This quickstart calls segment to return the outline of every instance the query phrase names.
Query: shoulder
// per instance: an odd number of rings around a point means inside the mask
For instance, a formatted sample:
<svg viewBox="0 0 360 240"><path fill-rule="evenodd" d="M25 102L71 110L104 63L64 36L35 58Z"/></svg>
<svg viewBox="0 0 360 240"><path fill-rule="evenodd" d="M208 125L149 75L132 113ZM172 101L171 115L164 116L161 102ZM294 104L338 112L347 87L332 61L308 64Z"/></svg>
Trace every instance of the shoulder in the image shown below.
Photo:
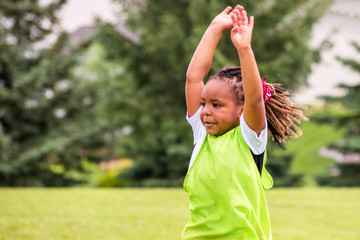
<svg viewBox="0 0 360 240"><path fill-rule="evenodd" d="M268 134L267 133L267 123L265 123L265 127L264 128L261 132L259 136L258 136L256 132L251 129L247 124L242 114L240 118L240 127L242 135L244 139L244 140L249 147L253 154L257 155L261 154L265 151L267 143Z"/></svg>

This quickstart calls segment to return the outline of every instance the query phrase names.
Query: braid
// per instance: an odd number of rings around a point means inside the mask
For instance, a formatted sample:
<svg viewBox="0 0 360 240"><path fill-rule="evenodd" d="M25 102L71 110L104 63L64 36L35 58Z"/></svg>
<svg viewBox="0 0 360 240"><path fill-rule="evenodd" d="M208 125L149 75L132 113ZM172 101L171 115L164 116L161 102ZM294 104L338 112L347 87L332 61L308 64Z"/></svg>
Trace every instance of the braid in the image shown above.
<svg viewBox="0 0 360 240"><path fill-rule="evenodd" d="M301 120L308 120L308 118L304 116L303 111L303 107L293 105L291 101L287 98L291 96L286 89L280 87L280 84L274 84L266 83L266 85L272 89L272 95L268 102L267 102L265 106L266 110L266 115L268 123L268 127L273 139L280 147L284 148L282 143L287 141L289 136L290 137L296 138L302 134L301 130L297 124L300 124Z"/></svg>
<svg viewBox="0 0 360 240"><path fill-rule="evenodd" d="M287 98L291 96L286 89L280 87L280 84L274 83L273 84L265 83L266 87L270 87L272 93L270 98L265 105L268 128L273 140L282 148L285 147L281 144L288 141L288 137L296 138L302 134L301 130L298 126L302 120L309 120L304 116L302 107L293 105L291 101ZM240 67L225 67L215 74L216 75L210 77L208 81L215 79L228 83L232 88L237 98L237 104L244 104L244 100L243 87Z"/></svg>

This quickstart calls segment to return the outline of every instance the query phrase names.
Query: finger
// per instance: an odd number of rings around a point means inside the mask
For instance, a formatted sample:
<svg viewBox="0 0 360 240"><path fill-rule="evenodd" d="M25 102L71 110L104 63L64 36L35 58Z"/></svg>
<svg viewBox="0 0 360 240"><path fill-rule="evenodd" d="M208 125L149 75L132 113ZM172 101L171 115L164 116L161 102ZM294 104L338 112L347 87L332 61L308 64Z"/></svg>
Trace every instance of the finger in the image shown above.
<svg viewBox="0 0 360 240"><path fill-rule="evenodd" d="M243 23L242 22L241 16L241 12L240 11L236 11L236 15L238 24L240 27Z"/></svg>
<svg viewBox="0 0 360 240"><path fill-rule="evenodd" d="M241 17L242 23L243 25L248 26L248 20L247 13L244 9L241 13Z"/></svg>
<svg viewBox="0 0 360 240"><path fill-rule="evenodd" d="M231 13L231 17L233 22L233 30L235 30L238 26L239 28L239 23L237 17L236 12L232 14Z"/></svg>
<svg viewBox="0 0 360 240"><path fill-rule="evenodd" d="M228 6L221 12L227 14L232 10L232 7L231 6Z"/></svg>
<svg viewBox="0 0 360 240"><path fill-rule="evenodd" d="M250 21L249 25L250 29L253 29L254 25L254 17L252 16L250 17Z"/></svg>
<svg viewBox="0 0 360 240"><path fill-rule="evenodd" d="M244 6L243 8L242 6L238 4L239 5L235 5L237 6L232 10L235 11L236 9L240 11L244 10Z"/></svg>
<svg viewBox="0 0 360 240"><path fill-rule="evenodd" d="M239 30L239 27L235 26L237 27L233 27L231 30L231 35L235 35Z"/></svg>

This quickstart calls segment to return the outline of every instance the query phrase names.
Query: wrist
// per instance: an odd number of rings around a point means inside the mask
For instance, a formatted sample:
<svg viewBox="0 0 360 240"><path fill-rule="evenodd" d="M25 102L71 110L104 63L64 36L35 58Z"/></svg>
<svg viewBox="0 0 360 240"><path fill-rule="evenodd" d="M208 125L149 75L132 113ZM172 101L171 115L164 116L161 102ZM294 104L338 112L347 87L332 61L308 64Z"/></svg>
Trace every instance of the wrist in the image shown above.
<svg viewBox="0 0 360 240"><path fill-rule="evenodd" d="M214 21L212 21L209 26L209 30L210 29L215 33L221 34L225 31L227 30L220 24Z"/></svg>
<svg viewBox="0 0 360 240"><path fill-rule="evenodd" d="M239 47L238 46L237 51L239 55L250 54L248 53L252 54L253 52L250 44L249 46L243 47Z"/></svg>

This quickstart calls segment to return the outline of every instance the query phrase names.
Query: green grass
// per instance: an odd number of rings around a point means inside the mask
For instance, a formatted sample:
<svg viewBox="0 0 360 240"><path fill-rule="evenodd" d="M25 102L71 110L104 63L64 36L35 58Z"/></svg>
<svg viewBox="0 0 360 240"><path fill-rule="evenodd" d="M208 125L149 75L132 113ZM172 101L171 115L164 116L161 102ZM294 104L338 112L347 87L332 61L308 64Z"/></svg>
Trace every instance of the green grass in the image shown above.
<svg viewBox="0 0 360 240"><path fill-rule="evenodd" d="M34 239L38 240L75 239L102 239L106 240L117 239L173 239L179 236L187 217L186 195L180 190L164 189L160 190L108 189L1 189L0 194L0 240L19 240Z"/></svg>
<svg viewBox="0 0 360 240"><path fill-rule="evenodd" d="M20 189L2 188L0 192L0 240L23 240L34 239L38 240L75 239L91 240L96 239L109 240L113 239L128 240L166 240L179 239L183 228L188 218L188 199L186 193L181 189L83 189L79 188L69 189ZM360 239L360 230L359 226L360 218L360 188L346 189L300 188L302 189L274 189L267 192L274 240L328 239Z"/></svg>
<svg viewBox="0 0 360 240"><path fill-rule="evenodd" d="M274 240L301 240L305 239L312 240L351 240L356 240L360 239L360 229L359 225L360 219L360 206L359 202L360 196L360 188L346 189L300 188L302 189L278 189L272 190L267 194L268 198L273 235Z"/></svg>

